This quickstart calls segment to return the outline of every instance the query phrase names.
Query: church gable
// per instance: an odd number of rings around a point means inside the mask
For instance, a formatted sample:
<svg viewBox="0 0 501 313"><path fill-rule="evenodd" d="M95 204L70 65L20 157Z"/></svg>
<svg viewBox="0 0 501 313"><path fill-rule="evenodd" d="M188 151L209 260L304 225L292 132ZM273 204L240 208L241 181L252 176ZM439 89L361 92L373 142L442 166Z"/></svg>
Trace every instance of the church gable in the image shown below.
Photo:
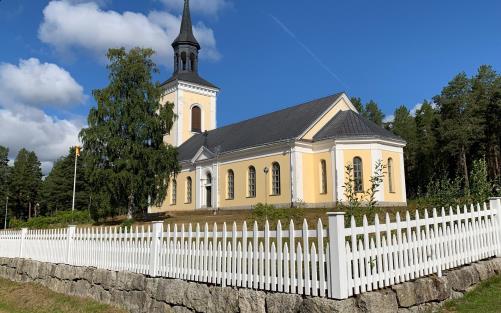
<svg viewBox="0 0 501 313"><path fill-rule="evenodd" d="M335 116L338 112L343 111L352 111L358 113L358 112L345 93L343 93L329 108L312 123L298 139L313 140L316 134L330 122Z"/></svg>

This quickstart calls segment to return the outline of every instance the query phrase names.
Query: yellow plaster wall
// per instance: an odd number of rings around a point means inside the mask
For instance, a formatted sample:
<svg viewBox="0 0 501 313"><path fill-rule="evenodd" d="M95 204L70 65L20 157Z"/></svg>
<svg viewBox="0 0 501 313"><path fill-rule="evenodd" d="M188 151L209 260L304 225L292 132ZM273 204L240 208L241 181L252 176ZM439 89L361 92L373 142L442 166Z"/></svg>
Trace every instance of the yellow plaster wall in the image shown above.
<svg viewBox="0 0 501 313"><path fill-rule="evenodd" d="M394 192L390 192L389 186L388 175L388 169L384 177L384 198L386 202L403 202L402 194L401 175L404 175L404 173L401 173L400 154L396 152L383 150L382 152L382 156L384 164L388 166L388 159L391 158L393 159L393 180Z"/></svg>
<svg viewBox="0 0 501 313"><path fill-rule="evenodd" d="M192 105L197 104L201 108L202 112L202 132L206 130L211 130L215 128L211 114L211 97L204 95L184 90L183 93L183 142L187 140L195 134L191 132L191 109Z"/></svg>
<svg viewBox="0 0 501 313"><path fill-rule="evenodd" d="M166 94L161 98L160 103L164 104L168 102L175 103L176 97L176 92L172 92L167 94ZM175 132L174 127L171 131L171 133L164 136L164 142L169 144L173 145L174 141L174 137L173 135Z"/></svg>
<svg viewBox="0 0 501 313"><path fill-rule="evenodd" d="M350 110L350 108L348 104L344 99L345 98L341 98L332 109L327 112L303 137L303 138L308 140L312 140L315 134L320 130L334 117L337 112L342 111Z"/></svg>
<svg viewBox="0 0 501 313"><path fill-rule="evenodd" d="M303 179L303 200L307 203L325 203L333 201L333 197L334 183L332 179L332 168L330 152L326 151L327 152L309 153L302 153ZM322 159L326 161L327 189L327 193L321 195L321 161Z"/></svg>
<svg viewBox="0 0 501 313"><path fill-rule="evenodd" d="M253 159L238 161L226 164L221 164L219 168L219 182L220 208L231 207L239 207L246 206L250 207L260 202L264 203L277 204L290 203L291 199L290 188L290 163L289 154L277 154L277 155L262 157L257 156ZM281 189L281 194L276 196L271 195L271 170L273 161L280 163ZM247 172L250 165L255 166L256 172L256 197L250 198L248 196L247 187L248 183L247 178ZM234 173L234 190L235 196L233 200L227 199L227 173L230 168ZM267 191L265 194L265 175L263 170L266 165L269 168L267 184Z"/></svg>
<svg viewBox="0 0 501 313"><path fill-rule="evenodd" d="M186 211L195 210L196 194L196 187L195 170L191 171L184 171L178 174L175 178L177 182L177 199L176 204L172 204L172 178L169 185L166 198L160 207L153 207L149 209L151 213L171 211ZM191 177L192 181L192 199L191 203L186 203L186 187L187 177Z"/></svg>

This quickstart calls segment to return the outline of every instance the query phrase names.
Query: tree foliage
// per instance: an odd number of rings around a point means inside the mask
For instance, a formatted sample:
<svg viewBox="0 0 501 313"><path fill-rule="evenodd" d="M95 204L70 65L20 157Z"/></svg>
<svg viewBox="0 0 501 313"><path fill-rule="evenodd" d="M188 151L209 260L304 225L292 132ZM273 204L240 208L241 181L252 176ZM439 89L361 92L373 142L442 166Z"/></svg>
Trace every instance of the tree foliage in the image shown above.
<svg viewBox="0 0 501 313"><path fill-rule="evenodd" d="M35 153L22 148L19 152L15 160L14 165L11 171L10 180L10 195L9 202L11 210L16 217L24 219L31 217L36 210L42 176L41 165Z"/></svg>
<svg viewBox="0 0 501 313"><path fill-rule="evenodd" d="M86 154L86 166L94 200L92 207L95 216L117 212L125 207L129 215L144 212L149 205L158 205L164 200L170 176L178 170L177 153L173 147L164 143L164 137L171 129L174 121L173 104L160 105L162 90L161 85L152 82L152 74L158 70L151 58L154 52L150 49L133 48L128 52L122 49L110 49L107 54L108 59L109 83L105 88L92 91L98 107L90 109L88 120L88 128L82 130L80 134Z"/></svg>
<svg viewBox="0 0 501 313"><path fill-rule="evenodd" d="M75 159L75 147L71 147L67 155L56 161L51 171L42 183L41 200L41 205L43 213L48 214L53 214L60 211L70 210L72 206L73 194L74 173ZM83 159L86 153L82 151L82 155L77 160L77 170L75 200L75 210L84 210L89 209L91 199L90 198L89 185L86 177Z"/></svg>
<svg viewBox="0 0 501 313"><path fill-rule="evenodd" d="M425 100L413 115L404 107L400 107L394 112L395 119L388 128L406 140L407 144L404 150L407 192L409 197L424 195L430 197L433 192L438 193L436 201L443 202L449 193L473 200L478 196L484 198L487 188L492 193L492 185L501 183L501 92L501 77L489 66L482 65L474 77L469 77L464 73L460 73L453 78L431 102ZM479 190L478 181L486 182ZM485 161L486 172L479 169L484 165Z"/></svg>

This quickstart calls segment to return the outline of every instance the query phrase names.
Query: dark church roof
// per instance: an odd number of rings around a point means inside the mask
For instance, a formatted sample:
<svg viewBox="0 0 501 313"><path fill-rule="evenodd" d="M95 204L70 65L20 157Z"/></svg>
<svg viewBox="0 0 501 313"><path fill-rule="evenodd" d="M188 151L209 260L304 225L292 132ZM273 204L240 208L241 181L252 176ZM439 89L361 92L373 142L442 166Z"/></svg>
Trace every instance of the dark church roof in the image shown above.
<svg viewBox="0 0 501 313"><path fill-rule="evenodd" d="M204 86L207 86L213 88L219 89L217 86L209 82L201 77L195 72L176 72L178 73L174 73L172 77L171 77L166 81L162 83L162 85L166 85L176 80L189 82Z"/></svg>
<svg viewBox="0 0 501 313"><path fill-rule="evenodd" d="M189 6L189 0L185 0L180 30L179 34L172 44L173 48L179 45L184 44L192 45L200 49L200 46L193 33L192 28L192 24Z"/></svg>
<svg viewBox="0 0 501 313"><path fill-rule="evenodd" d="M369 120L363 117L359 114L350 110L348 111L339 111L313 138L315 141L332 138L333 139L347 139L376 138L394 140L404 142L401 138L389 131Z"/></svg>
<svg viewBox="0 0 501 313"><path fill-rule="evenodd" d="M339 93L322 98L257 117L209 131L205 133L195 135L178 147L178 160L187 161L192 159L202 146L214 153L223 153L241 149L254 147L297 138L307 130L343 93ZM313 140L317 141L330 138L378 138L404 142L402 139L370 121L353 111L340 111L314 136Z"/></svg>

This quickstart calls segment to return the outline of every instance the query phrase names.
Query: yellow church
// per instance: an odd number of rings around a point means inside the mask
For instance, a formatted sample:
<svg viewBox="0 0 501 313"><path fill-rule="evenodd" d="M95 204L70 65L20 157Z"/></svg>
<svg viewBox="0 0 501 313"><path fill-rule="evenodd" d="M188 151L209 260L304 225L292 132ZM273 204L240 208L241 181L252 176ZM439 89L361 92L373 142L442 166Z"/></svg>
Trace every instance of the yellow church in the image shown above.
<svg viewBox="0 0 501 313"><path fill-rule="evenodd" d="M381 160L386 166L383 182L375 196L379 205L406 205L406 200L403 151L405 141L360 115L345 93L341 92L223 127L217 127L217 96L220 89L198 75L198 54L201 47L193 34L188 0L185 3L180 32L172 44L174 51L174 74L163 85L165 92L161 101L174 103L174 112L177 116L170 134L165 137L165 142L177 147L181 171L170 181L166 199L161 207L150 207L149 212L182 211L210 209L249 209L258 203L268 203L280 208L298 205L305 207L332 207L344 201L345 167L350 163L353 167L354 188L357 193L367 190L377 161Z"/></svg>

